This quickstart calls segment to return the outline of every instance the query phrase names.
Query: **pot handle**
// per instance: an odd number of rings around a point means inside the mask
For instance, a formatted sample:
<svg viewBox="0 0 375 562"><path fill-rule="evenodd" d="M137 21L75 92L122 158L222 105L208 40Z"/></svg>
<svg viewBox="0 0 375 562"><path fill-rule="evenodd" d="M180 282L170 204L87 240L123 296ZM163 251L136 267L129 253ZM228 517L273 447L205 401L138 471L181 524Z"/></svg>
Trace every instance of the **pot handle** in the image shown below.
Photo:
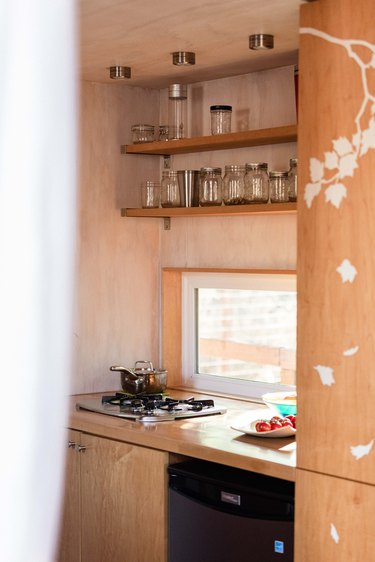
<svg viewBox="0 0 375 562"><path fill-rule="evenodd" d="M151 361L145 361L139 360L135 362L134 370L139 369L150 371L154 371L153 365ZM138 365L143 365L142 367L138 367Z"/></svg>
<svg viewBox="0 0 375 562"><path fill-rule="evenodd" d="M127 378L134 381L139 379L139 377L131 370L125 367L121 366L110 366L110 370L114 372L120 372L128 375L128 377Z"/></svg>

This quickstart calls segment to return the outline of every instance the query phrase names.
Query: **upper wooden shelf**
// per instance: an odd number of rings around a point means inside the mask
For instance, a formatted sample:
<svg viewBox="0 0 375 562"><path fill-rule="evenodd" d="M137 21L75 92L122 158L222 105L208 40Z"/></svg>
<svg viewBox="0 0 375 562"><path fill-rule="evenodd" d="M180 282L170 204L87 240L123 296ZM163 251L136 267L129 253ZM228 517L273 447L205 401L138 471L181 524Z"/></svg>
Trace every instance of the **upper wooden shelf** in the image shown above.
<svg viewBox="0 0 375 562"><path fill-rule="evenodd" d="M161 218L184 217L206 217L259 215L264 214L294 214L297 210L297 203L267 203L267 204L215 206L209 207L191 207L143 209L144 208L125 208L121 209L121 216L126 217L152 217Z"/></svg>
<svg viewBox="0 0 375 562"><path fill-rule="evenodd" d="M160 155L165 156L177 154L230 149L273 144L293 142L297 141L297 125L290 125L288 126L237 132L226 134L205 136L178 140L164 141L157 141L149 143L141 143L121 146L121 152L128 154L137 154Z"/></svg>

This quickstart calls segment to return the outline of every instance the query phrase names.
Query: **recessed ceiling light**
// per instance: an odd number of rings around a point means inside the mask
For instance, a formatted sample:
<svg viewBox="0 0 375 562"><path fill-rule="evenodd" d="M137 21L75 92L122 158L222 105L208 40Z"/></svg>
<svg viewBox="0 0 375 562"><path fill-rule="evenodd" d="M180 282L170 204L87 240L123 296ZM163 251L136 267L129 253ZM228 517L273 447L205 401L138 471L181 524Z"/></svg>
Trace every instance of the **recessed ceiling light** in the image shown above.
<svg viewBox="0 0 375 562"><path fill-rule="evenodd" d="M110 72L110 77L111 79L120 80L124 79L132 77L131 76L131 69L130 67L122 66L112 66L109 68Z"/></svg>
<svg viewBox="0 0 375 562"><path fill-rule="evenodd" d="M195 63L195 53L193 52L187 52L182 51L178 52L173 52L172 54L173 60L173 64L179 66L187 66L194 65Z"/></svg>
<svg viewBox="0 0 375 562"><path fill-rule="evenodd" d="M249 36L249 48L253 50L264 50L273 49L274 45L274 36L267 34L255 34Z"/></svg>

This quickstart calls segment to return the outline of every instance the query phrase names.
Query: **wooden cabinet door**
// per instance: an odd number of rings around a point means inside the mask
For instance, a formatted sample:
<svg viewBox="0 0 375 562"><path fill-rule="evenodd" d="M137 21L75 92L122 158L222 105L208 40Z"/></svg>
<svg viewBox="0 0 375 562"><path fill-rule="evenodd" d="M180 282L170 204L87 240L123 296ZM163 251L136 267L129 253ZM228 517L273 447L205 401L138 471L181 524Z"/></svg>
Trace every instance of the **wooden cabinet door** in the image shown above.
<svg viewBox="0 0 375 562"><path fill-rule="evenodd" d="M298 323L297 378L299 419L297 439L298 447L297 464L301 468L375 485L375 439L374 424L375 378L373 372L375 360L375 281L374 241L375 237L375 192L374 187L375 153L375 117L374 113L375 87L375 38L374 34L375 4L373 0L320 0L301 6L299 74L300 94L299 137L298 270Z"/></svg>
<svg viewBox="0 0 375 562"><path fill-rule="evenodd" d="M62 510L60 540L57 558L58 562L81 562L81 546L80 523L81 519L80 508L80 455L74 445L80 444L80 433L69 429L68 436L70 447L68 447L66 458L65 483L65 490Z"/></svg>
<svg viewBox="0 0 375 562"><path fill-rule="evenodd" d="M166 453L89 435L82 434L81 442L87 449L80 454L81 467L82 529L82 562L147 562L151 560L166 562L167 493L166 495L168 453Z"/></svg>
<svg viewBox="0 0 375 562"><path fill-rule="evenodd" d="M375 490L374 486L297 469L296 486L296 515L295 562L329 562L333 561L342 562L372 562L375 558L374 507L375 503Z"/></svg>

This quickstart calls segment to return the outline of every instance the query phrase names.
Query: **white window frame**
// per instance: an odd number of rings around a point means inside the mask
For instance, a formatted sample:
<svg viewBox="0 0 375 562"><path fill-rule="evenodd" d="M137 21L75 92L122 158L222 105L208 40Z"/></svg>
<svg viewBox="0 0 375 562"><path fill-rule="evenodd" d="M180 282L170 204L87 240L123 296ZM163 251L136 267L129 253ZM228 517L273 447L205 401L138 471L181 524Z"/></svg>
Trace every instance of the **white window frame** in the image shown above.
<svg viewBox="0 0 375 562"><path fill-rule="evenodd" d="M259 402L263 394L271 392L295 390L295 385L285 385L265 383L257 381L238 380L228 377L217 376L196 373L197 341L195 334L197 324L195 294L196 289L203 288L274 290L296 291L296 272L276 273L274 269L267 272L263 270L259 273L255 271L243 273L217 272L183 272L182 277L182 376L184 386L202 391L206 391L235 396L245 397Z"/></svg>

